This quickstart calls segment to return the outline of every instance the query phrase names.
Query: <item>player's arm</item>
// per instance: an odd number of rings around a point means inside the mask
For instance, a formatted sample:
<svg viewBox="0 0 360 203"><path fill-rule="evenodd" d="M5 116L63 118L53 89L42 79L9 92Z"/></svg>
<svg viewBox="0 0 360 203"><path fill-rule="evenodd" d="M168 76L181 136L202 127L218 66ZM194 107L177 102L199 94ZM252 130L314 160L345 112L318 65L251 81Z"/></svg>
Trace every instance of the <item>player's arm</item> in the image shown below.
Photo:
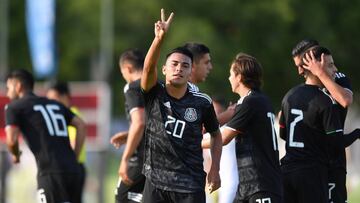
<svg viewBox="0 0 360 203"><path fill-rule="evenodd" d="M221 186L221 182L219 173L220 167L220 162L222 150L222 140L220 130L217 130L217 131L210 133L211 138L210 139L210 151L212 160L211 162L211 166L208 175L208 188L210 193L214 192L215 191Z"/></svg>
<svg viewBox="0 0 360 203"><path fill-rule="evenodd" d="M318 77L327 90L329 91L331 95L339 104L345 108L352 104L353 100L353 93L347 89L346 89L339 85L333 80L332 76L328 74L325 70L326 66L324 58L324 54L321 55L321 61L316 60L312 51L311 50L309 55L309 53L306 54L304 59L303 62L305 63L304 68L311 71L314 75Z"/></svg>
<svg viewBox="0 0 360 203"><path fill-rule="evenodd" d="M222 125L229 121L233 116L235 111L236 103L234 104L230 104L227 109L223 112L219 113L217 116L218 122L219 120L220 125Z"/></svg>
<svg viewBox="0 0 360 203"><path fill-rule="evenodd" d="M6 137L6 142L8 149L12 156L13 163L18 163L20 162L20 158L21 152L19 149L19 144L18 140L21 133L20 129L17 126L13 125L7 125L5 129Z"/></svg>
<svg viewBox="0 0 360 203"><path fill-rule="evenodd" d="M131 119L131 123L129 128L126 146L123 153L121 162L119 170L119 175L121 176L122 180L124 183L129 185L133 184L133 180L130 179L127 174L128 166L128 162L131 157L134 153L142 139L145 126L145 117L144 108L137 108L136 110L132 111L130 115Z"/></svg>
<svg viewBox="0 0 360 203"><path fill-rule="evenodd" d="M157 21L154 28L155 36L153 41L149 49L145 58L141 82L141 87L145 92L150 90L156 83L157 79L157 65L160 55L161 46L163 42L172 20L174 14L172 12L167 20L165 20L165 14L164 9L161 9L161 21Z"/></svg>
<svg viewBox="0 0 360 203"><path fill-rule="evenodd" d="M85 141L86 135L86 126L84 122L80 117L76 116L74 116L71 121L70 124L76 128L76 138L75 142L74 151L76 155L77 159L79 157L81 149Z"/></svg>
<svg viewBox="0 0 360 203"><path fill-rule="evenodd" d="M128 131L117 132L113 137L112 135L110 142L114 147L118 149L120 146L126 143L128 135Z"/></svg>

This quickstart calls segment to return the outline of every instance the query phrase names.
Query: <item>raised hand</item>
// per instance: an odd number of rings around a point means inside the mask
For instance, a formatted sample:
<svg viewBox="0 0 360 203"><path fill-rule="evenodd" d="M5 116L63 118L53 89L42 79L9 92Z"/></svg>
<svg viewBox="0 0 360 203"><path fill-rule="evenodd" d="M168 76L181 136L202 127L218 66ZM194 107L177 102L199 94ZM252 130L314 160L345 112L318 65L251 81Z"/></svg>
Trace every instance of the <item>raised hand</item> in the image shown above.
<svg viewBox="0 0 360 203"><path fill-rule="evenodd" d="M167 32L172 21L174 15L173 11L170 15L166 21L165 13L164 9L161 9L161 21L157 21L155 24L154 28L155 36L157 37L161 37L163 34Z"/></svg>
<svg viewBox="0 0 360 203"><path fill-rule="evenodd" d="M325 65L324 54L321 55L321 59L319 62L315 57L313 51L308 52L310 53L306 53L303 59L303 61L304 65L302 67L307 70L308 70L313 74L316 76L318 76L325 72Z"/></svg>

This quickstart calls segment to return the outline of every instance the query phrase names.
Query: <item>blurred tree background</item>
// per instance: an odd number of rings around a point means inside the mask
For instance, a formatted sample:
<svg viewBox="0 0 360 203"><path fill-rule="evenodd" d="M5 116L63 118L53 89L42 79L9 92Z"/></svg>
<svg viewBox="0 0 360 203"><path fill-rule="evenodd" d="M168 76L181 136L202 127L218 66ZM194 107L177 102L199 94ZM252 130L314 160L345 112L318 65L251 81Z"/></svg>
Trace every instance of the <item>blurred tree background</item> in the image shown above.
<svg viewBox="0 0 360 203"><path fill-rule="evenodd" d="M223 95L227 101L235 101L238 97L232 93L228 80L230 61L239 52L245 52L254 56L262 63L264 70L264 82L263 89L271 98L277 111L283 96L291 87L303 81L297 74L290 55L292 47L300 40L304 38L314 38L332 51L334 59L339 69L352 79L353 88L356 92L360 86L360 81L355 80L360 77L360 71L356 71L357 65L357 58L360 54L360 11L360 1L321 0L317 1L307 0L300 1L294 0L271 0L267 1L257 0L183 0L179 1L153 0L114 0L111 7L113 36L111 68L106 77L112 89L113 97L113 116L123 116L123 87L125 83L120 74L118 67L118 57L125 49L137 47L146 52L153 39L153 25L160 15L160 8L164 8L167 13L173 11L175 15L171 29L163 49L161 63L166 52L189 41L194 41L206 44L211 50L212 60L214 68L206 82L199 85L202 90L210 95ZM56 34L59 68L57 77L62 80L69 81L84 81L93 80L92 69L96 72L99 60L101 17L101 0L94 1L82 0L62 0L56 2ZM31 63L26 34L24 1L9 1L9 43L8 64L10 68L26 67L31 70Z"/></svg>

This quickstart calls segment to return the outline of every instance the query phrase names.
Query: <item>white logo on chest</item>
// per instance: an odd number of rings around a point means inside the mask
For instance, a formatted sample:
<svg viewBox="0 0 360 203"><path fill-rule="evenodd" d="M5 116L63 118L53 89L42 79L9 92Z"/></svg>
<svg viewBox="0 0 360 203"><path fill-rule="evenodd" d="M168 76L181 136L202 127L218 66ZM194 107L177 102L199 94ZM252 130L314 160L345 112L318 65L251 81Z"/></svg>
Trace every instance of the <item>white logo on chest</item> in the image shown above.
<svg viewBox="0 0 360 203"><path fill-rule="evenodd" d="M187 108L185 112L184 119L189 122L193 122L197 120L197 113L195 109L193 108Z"/></svg>

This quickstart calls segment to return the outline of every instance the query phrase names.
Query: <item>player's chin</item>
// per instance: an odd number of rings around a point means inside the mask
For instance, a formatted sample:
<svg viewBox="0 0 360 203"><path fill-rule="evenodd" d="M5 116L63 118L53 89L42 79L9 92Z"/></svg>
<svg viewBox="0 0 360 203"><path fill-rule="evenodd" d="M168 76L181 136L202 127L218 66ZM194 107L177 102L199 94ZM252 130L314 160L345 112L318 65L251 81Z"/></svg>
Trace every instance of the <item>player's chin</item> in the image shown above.
<svg viewBox="0 0 360 203"><path fill-rule="evenodd" d="M187 85L187 81L182 78L177 78L179 79L174 79L170 81L170 84L175 87L181 87L185 85L186 83Z"/></svg>

